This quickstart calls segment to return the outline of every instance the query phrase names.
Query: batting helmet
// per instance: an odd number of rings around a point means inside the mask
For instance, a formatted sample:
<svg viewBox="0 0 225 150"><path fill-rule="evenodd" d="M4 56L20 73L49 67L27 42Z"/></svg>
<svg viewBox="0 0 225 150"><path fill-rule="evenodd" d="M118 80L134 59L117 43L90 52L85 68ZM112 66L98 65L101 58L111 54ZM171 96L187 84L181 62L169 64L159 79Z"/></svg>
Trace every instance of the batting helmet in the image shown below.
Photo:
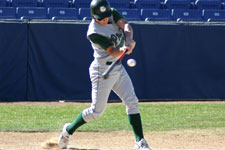
<svg viewBox="0 0 225 150"><path fill-rule="evenodd" d="M112 13L110 5L108 1L106 0L92 0L91 5L90 3L91 15L92 17L100 20L107 17L110 17Z"/></svg>

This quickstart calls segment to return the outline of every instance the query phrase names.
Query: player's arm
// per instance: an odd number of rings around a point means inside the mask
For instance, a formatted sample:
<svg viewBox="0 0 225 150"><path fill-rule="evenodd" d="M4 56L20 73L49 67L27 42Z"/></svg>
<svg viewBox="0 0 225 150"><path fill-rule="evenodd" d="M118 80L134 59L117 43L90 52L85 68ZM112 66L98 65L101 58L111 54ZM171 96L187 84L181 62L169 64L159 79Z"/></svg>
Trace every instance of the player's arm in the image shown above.
<svg viewBox="0 0 225 150"><path fill-rule="evenodd" d="M126 37L126 41L132 41L133 39L133 30L131 26L128 22L128 21L124 19L121 19L117 21L117 25L124 30L125 35Z"/></svg>
<svg viewBox="0 0 225 150"><path fill-rule="evenodd" d="M125 44L126 46L130 48L130 50L126 53L128 54L132 53L133 50L136 44L136 43L133 39L133 30L131 26L127 21L128 20L122 19L121 19L117 21L118 26L119 26L123 29L126 37Z"/></svg>
<svg viewBox="0 0 225 150"><path fill-rule="evenodd" d="M121 48L116 48L112 46L111 46L109 47L108 47L106 51L111 55L115 57L121 56L123 52L127 49L129 52L130 49L131 48L126 46Z"/></svg>
<svg viewBox="0 0 225 150"><path fill-rule="evenodd" d="M133 39L133 30L131 26L126 19L126 18L121 15L116 9L112 9L112 13L114 20L121 29L123 29L124 32L126 37L125 45L131 49L126 53L130 54L134 48L136 44L136 43Z"/></svg>
<svg viewBox="0 0 225 150"><path fill-rule="evenodd" d="M118 48L116 48L114 47L112 42L107 38L101 35L94 33L96 34L92 34L88 36L88 39L92 41L90 42L92 42L100 46L101 48L106 50L107 52L108 53L114 57L120 56L123 52L122 49ZM129 49L129 47L126 48Z"/></svg>

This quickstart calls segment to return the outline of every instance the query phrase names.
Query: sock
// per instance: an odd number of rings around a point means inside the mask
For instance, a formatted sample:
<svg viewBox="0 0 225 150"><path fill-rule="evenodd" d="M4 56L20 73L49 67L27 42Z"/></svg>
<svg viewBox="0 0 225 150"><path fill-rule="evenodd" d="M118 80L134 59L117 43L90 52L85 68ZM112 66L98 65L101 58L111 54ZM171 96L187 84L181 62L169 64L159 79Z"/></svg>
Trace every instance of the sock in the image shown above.
<svg viewBox="0 0 225 150"><path fill-rule="evenodd" d="M143 134L143 132L141 118L140 114L132 114L128 115L129 124L130 123L136 139L136 141L140 141L143 137L144 139Z"/></svg>
<svg viewBox="0 0 225 150"><path fill-rule="evenodd" d="M83 119L82 115L82 111L80 114L81 115L78 115L76 119L68 126L66 130L67 130L67 131L71 136L75 131L75 130L81 126L86 123Z"/></svg>

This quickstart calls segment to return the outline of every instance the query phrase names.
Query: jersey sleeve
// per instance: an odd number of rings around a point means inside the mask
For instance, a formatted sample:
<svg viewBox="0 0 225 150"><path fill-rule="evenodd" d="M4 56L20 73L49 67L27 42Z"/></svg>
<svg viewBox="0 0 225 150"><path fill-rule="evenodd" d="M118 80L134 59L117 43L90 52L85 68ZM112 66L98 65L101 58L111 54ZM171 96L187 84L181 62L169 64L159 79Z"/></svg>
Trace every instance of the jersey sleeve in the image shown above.
<svg viewBox="0 0 225 150"><path fill-rule="evenodd" d="M123 15L114 8L111 8L113 17L115 23L117 23L118 20L122 19L126 19Z"/></svg>
<svg viewBox="0 0 225 150"><path fill-rule="evenodd" d="M101 35L95 33L90 35L89 34L88 38L90 41L96 44L97 44L102 48L106 50L111 46L113 46L113 43L107 38Z"/></svg>

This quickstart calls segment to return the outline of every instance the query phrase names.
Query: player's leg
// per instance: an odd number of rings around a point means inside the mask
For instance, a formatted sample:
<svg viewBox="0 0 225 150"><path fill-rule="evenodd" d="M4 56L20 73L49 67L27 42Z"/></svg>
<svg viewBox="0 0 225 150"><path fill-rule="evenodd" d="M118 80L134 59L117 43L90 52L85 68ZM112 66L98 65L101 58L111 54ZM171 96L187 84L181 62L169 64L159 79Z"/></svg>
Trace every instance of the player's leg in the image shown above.
<svg viewBox="0 0 225 150"><path fill-rule="evenodd" d="M99 77L99 69L90 67L90 76L92 84L92 102L91 107L84 110L83 110L71 124L66 124L63 129L63 131L60 136L59 139L59 146L62 148L66 148L67 145L69 141L70 136L75 132L77 128L78 128L84 124L93 120L95 120L99 118L103 113L106 107L107 101L113 85L115 83L119 76L118 74L112 75L109 79L105 80L104 79Z"/></svg>
<svg viewBox="0 0 225 150"><path fill-rule="evenodd" d="M135 94L134 90L133 85L129 76L123 67L122 68L120 80L119 79L115 85L114 84L113 90L121 99L125 104L126 106L126 110L128 117L129 122L131 125L135 135L137 141L138 141L142 138L143 138L142 124L141 121L140 113L138 105L138 99Z"/></svg>
<svg viewBox="0 0 225 150"><path fill-rule="evenodd" d="M99 69L95 67L91 67L90 70L90 76L92 84L92 102L91 107L88 108L82 111L74 121L67 127L67 131L71 134L73 134L77 128L84 124L93 120L97 120L103 113L106 107L107 101L113 85L118 77L118 75L114 76L111 76L109 79L105 80L99 76Z"/></svg>
<svg viewBox="0 0 225 150"><path fill-rule="evenodd" d="M92 103L90 108L85 109L82 113L83 118L85 122L90 122L88 121L96 120L103 114L104 110L105 110L109 95L111 91L113 86L119 77L119 74L114 74L110 75L110 78L106 79L108 80L103 79L101 75L105 70L105 68L100 68L93 66L93 70L91 71L90 72L90 76L92 84Z"/></svg>
<svg viewBox="0 0 225 150"><path fill-rule="evenodd" d="M138 105L138 99L136 96L131 79L130 78L123 66L122 65L120 80L119 79L115 85L114 84L113 90L121 99L125 104L126 106L126 110L128 117L129 122L132 128L136 139L135 144L136 149L150 150L146 141L144 138L141 118ZM142 144L142 148L141 146Z"/></svg>

